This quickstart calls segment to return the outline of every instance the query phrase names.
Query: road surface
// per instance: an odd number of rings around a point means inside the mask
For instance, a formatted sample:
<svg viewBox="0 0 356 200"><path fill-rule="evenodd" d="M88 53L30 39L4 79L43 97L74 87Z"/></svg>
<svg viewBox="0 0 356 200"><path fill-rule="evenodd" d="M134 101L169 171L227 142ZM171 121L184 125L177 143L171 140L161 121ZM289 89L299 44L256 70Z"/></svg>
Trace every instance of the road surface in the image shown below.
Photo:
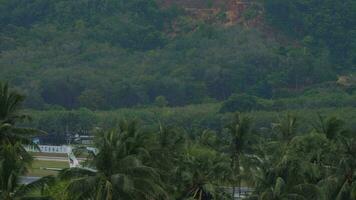
<svg viewBox="0 0 356 200"><path fill-rule="evenodd" d="M42 177L32 177L22 176L24 177L20 177L20 184L25 184L26 185L31 183L41 178Z"/></svg>

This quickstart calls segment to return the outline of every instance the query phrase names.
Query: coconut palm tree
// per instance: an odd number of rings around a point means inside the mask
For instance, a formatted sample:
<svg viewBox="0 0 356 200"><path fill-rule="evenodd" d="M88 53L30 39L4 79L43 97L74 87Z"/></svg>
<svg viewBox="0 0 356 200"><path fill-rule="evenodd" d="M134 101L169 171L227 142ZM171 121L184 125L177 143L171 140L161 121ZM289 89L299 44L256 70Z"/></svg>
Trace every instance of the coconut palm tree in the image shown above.
<svg viewBox="0 0 356 200"><path fill-rule="evenodd" d="M310 169L308 165L304 170L304 165L307 163L294 157L294 159L292 155L283 156L283 159L287 159L283 165L275 163L273 159L268 155L264 156L266 157L261 156L256 163L259 166L253 169L254 174L253 178L255 183L255 194L250 196L247 200L291 200L295 199L312 200L322 199L321 197L322 191L318 185L314 184L308 183L308 181L304 176L309 173L314 173L307 171ZM301 164L295 164L299 162Z"/></svg>
<svg viewBox="0 0 356 200"><path fill-rule="evenodd" d="M317 123L313 125L316 132L323 134L330 140L332 140L336 139L340 136L345 134L348 132L344 127L345 122L335 117L331 117L325 120L325 118L319 114L318 117L318 123Z"/></svg>
<svg viewBox="0 0 356 200"><path fill-rule="evenodd" d="M180 175L182 184L183 186L182 190L182 194L179 200L184 199L204 200L221 199L230 199L231 195L224 192L224 188L221 186L225 185L231 174L230 164L228 156L198 144L193 144L188 148L185 156L182 161L181 167L178 173Z"/></svg>
<svg viewBox="0 0 356 200"><path fill-rule="evenodd" d="M186 139L185 135L182 130L172 127L167 127L160 125L158 132L154 134L152 138L153 142L149 148L153 159L151 159L158 167L162 167L168 169L172 169L177 162L180 156L183 154L186 147Z"/></svg>
<svg viewBox="0 0 356 200"><path fill-rule="evenodd" d="M353 134L348 130L344 128L345 122L341 120L334 117L329 118L326 120L319 114L319 122L314 127L315 131L319 133L324 135L329 141L333 143L333 148L334 154L329 165L327 165L328 175L322 180L318 184L319 187L323 194L323 199L328 200L341 200L356 199L354 193L356 189L356 140Z"/></svg>
<svg viewBox="0 0 356 200"><path fill-rule="evenodd" d="M306 198L302 195L295 192L291 192L286 189L286 184L284 180L280 177L279 176L276 180L274 185L263 192L261 194L259 198L259 200L306 200Z"/></svg>
<svg viewBox="0 0 356 200"><path fill-rule="evenodd" d="M338 156L340 159L337 167L333 168L334 169L331 174L319 183L321 188L325 195L325 200L355 200L356 198L355 194L356 188L356 139L348 137L339 137L341 144L340 148L342 148L342 152Z"/></svg>
<svg viewBox="0 0 356 200"><path fill-rule="evenodd" d="M181 166L181 161L184 155L186 148L187 144L185 132L181 130L174 127L167 127L160 124L158 131L153 133L151 139L152 142L147 145L150 151L151 157L149 161L151 166L155 167L159 172L164 183L165 190L169 193L171 198L174 198L174 196L177 196L177 182L179 182L177 174L178 171Z"/></svg>
<svg viewBox="0 0 356 200"><path fill-rule="evenodd" d="M146 135L142 132L138 130L135 122L122 122L118 128L103 132L99 132L96 137L95 146L98 150L98 153L92 155L91 165L89 165L92 169L75 168L63 170L59 176L63 179L69 179L70 183L68 187L68 191L72 199L101 199L105 200L122 199L159 199L166 195L160 183L160 177L158 172L151 167L147 166L144 162L150 155L148 150L144 146L146 139Z"/></svg>
<svg viewBox="0 0 356 200"><path fill-rule="evenodd" d="M13 146L9 144L5 145L2 145L0 149L0 165L0 170L1 176L0 174L1 179L0 186L1 199L12 199L18 185L20 175L25 173L29 166L30 161L26 160L25 160L20 157L18 157L17 150L18 148Z"/></svg>
<svg viewBox="0 0 356 200"><path fill-rule="evenodd" d="M33 145L31 137L43 132L35 129L27 128L20 128L16 126L16 123L28 117L21 112L21 106L24 100L24 96L14 91L9 89L8 84L4 84L0 82L0 197L7 200L14 199L22 199L27 193L33 189L38 189L39 186L45 184L49 180L48 178L42 179L26 186L22 185L19 185L19 177L26 173L32 161L32 156L25 150L24 145Z"/></svg>
<svg viewBox="0 0 356 200"><path fill-rule="evenodd" d="M288 143L297 133L298 124L297 122L297 118L289 114L288 113L287 117L280 119L278 123L273 123L272 126L273 130L276 131L278 137L281 142Z"/></svg>
<svg viewBox="0 0 356 200"><path fill-rule="evenodd" d="M36 146L32 141L32 137L41 134L45 133L36 129L19 127L16 126L16 123L20 121L29 117L21 112L21 107L24 100L24 96L14 91L9 89L8 84L4 84L0 82L0 145L6 144L10 144L14 145L17 143L24 145L31 145ZM30 157L26 152L22 145L16 145L16 146L21 154L21 156L29 158Z"/></svg>
<svg viewBox="0 0 356 200"><path fill-rule="evenodd" d="M231 162L231 166L233 174L233 196L235 196L236 192L236 185L239 189L239 193L241 193L240 189L241 185L241 158L243 155L243 151L245 150L246 144L246 137L250 130L250 125L251 123L249 118L245 117L241 117L239 113L236 113L233 119L233 122L228 125L227 128L231 136L230 149Z"/></svg>
<svg viewBox="0 0 356 200"><path fill-rule="evenodd" d="M5 200L35 199L39 199L34 197L32 198L26 197L31 191L37 190L49 184L53 183L54 179L53 177L45 177L37 181L27 185L20 185L19 180L20 176L26 173L31 164L29 160L27 160L18 154L18 150L20 145L19 143L14 145L10 144L6 144L1 146L0 151L0 199ZM45 199L42 196L41 199Z"/></svg>
<svg viewBox="0 0 356 200"><path fill-rule="evenodd" d="M17 121L28 117L29 116L23 114L20 109L25 98L24 96L12 90L10 90L8 85L9 84L0 82L0 120L2 123L6 123L13 124Z"/></svg>
<svg viewBox="0 0 356 200"><path fill-rule="evenodd" d="M330 159L333 153L331 147L333 142L328 140L325 135L314 131L306 134L297 134L297 121L293 116L288 116L284 119L281 119L279 123L272 125L277 134L277 140L266 141L255 152L255 165L258 166L253 168L253 177L255 184L255 191L256 195L251 199L322 199L322 191L318 184L319 181L322 180L330 169Z"/></svg>

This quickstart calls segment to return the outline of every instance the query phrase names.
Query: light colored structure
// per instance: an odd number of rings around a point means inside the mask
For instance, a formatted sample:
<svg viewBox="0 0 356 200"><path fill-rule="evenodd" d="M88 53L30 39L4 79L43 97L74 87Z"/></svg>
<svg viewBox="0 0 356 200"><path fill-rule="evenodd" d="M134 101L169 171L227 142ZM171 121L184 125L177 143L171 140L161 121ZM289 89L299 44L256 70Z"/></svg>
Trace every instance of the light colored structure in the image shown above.
<svg viewBox="0 0 356 200"><path fill-rule="evenodd" d="M32 146L29 146L25 147L26 151L31 152L35 152L52 153L62 153L66 154L70 152L71 150L71 148L70 147L65 145L59 146L42 145L38 145L38 149Z"/></svg>
<svg viewBox="0 0 356 200"><path fill-rule="evenodd" d="M72 147L68 147L68 151L67 155L68 155L69 164L70 168L80 168L82 167L79 162L75 155L74 154L72 150Z"/></svg>

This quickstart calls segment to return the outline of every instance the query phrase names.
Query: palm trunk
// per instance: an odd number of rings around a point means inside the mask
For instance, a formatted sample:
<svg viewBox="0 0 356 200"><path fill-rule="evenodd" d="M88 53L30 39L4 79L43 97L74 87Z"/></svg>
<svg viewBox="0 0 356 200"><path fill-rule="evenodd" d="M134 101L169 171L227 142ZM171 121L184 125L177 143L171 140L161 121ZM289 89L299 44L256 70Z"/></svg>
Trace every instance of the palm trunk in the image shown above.
<svg viewBox="0 0 356 200"><path fill-rule="evenodd" d="M231 164L232 174L233 180L232 184L233 182L232 187L232 200L236 199L235 198L236 190L236 186L235 188L236 184L236 179L235 164L235 158L236 157L232 156L232 160Z"/></svg>
<svg viewBox="0 0 356 200"><path fill-rule="evenodd" d="M240 165L239 158L238 156L237 163L237 167L236 165L237 169L237 173L238 177L237 180L238 192L239 198L241 195L241 180L240 169Z"/></svg>
<svg viewBox="0 0 356 200"><path fill-rule="evenodd" d="M233 185L232 199L233 200L235 199L235 194L236 194L235 190L235 186Z"/></svg>
<svg viewBox="0 0 356 200"><path fill-rule="evenodd" d="M232 199L234 200L235 198L235 194L239 194L240 197L241 193L241 188L240 169L240 165L239 158L238 154L236 155L235 155L232 162L233 176L234 181L233 182L233 186ZM238 191L236 191L236 190L236 185L238 189Z"/></svg>

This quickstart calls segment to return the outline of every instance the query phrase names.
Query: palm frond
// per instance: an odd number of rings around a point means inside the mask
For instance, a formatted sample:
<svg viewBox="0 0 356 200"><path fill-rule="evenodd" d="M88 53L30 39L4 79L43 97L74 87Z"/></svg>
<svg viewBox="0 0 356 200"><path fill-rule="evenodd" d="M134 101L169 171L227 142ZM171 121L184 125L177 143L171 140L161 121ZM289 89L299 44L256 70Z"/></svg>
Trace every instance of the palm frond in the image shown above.
<svg viewBox="0 0 356 200"><path fill-rule="evenodd" d="M55 183L55 177L53 176L45 176L47 177L42 177L42 178L33 182L29 184L20 186L15 193L14 196L19 197L21 197L34 191L53 184Z"/></svg>
<svg viewBox="0 0 356 200"><path fill-rule="evenodd" d="M65 180L81 177L94 176L96 175L96 172L94 172L91 170L79 168L69 168L62 170L58 175L59 178Z"/></svg>

